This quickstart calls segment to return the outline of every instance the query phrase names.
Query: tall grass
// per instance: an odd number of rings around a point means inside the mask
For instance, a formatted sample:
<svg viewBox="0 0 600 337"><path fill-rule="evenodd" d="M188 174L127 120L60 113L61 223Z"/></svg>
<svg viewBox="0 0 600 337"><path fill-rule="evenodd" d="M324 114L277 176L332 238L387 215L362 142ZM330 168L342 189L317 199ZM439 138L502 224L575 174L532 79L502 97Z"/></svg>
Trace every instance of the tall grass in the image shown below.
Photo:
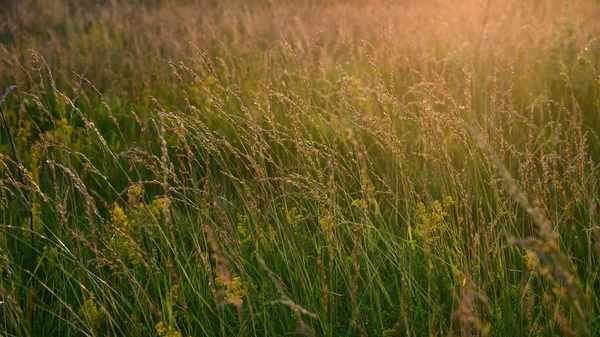
<svg viewBox="0 0 600 337"><path fill-rule="evenodd" d="M599 5L592 1L427 1L423 2L203 1L101 2L27 1L4 4L0 29L3 62L0 68L0 90L16 84L2 106L21 161L12 159L8 135L1 134L0 334L10 336L277 336L289 334L324 336L421 336L425 335L498 336L597 335L600 331L600 228L598 222L600 131ZM32 271L31 249L36 255Z"/></svg>

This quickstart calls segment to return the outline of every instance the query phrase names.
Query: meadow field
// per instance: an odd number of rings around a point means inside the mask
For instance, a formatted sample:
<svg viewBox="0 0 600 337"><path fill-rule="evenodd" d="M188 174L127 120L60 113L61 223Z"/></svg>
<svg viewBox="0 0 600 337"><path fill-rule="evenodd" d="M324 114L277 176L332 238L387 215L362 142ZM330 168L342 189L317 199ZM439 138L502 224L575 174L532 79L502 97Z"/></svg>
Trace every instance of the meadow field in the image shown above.
<svg viewBox="0 0 600 337"><path fill-rule="evenodd" d="M3 123L0 135L0 336L381 336L600 336L600 330L600 53L600 2L593 0L281 0L18 0L0 0L0 105Z"/></svg>

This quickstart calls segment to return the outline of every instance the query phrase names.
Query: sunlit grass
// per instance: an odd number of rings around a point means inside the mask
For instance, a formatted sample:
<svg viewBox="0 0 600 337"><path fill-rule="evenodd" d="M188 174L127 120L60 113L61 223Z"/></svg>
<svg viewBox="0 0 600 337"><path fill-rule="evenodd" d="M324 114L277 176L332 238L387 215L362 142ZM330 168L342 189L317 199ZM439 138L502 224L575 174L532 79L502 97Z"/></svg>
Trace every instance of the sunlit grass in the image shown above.
<svg viewBox="0 0 600 337"><path fill-rule="evenodd" d="M600 331L598 194L600 95L598 23L593 19L600 9L594 2L524 1L398 4L379 2L234 2L176 1L90 3L54 1L25 1L5 6L0 27L3 62L0 68L0 90L16 84L1 106L20 159L14 159L6 133L1 134L0 334L10 336L277 336L291 334L323 336L526 335L595 335Z"/></svg>

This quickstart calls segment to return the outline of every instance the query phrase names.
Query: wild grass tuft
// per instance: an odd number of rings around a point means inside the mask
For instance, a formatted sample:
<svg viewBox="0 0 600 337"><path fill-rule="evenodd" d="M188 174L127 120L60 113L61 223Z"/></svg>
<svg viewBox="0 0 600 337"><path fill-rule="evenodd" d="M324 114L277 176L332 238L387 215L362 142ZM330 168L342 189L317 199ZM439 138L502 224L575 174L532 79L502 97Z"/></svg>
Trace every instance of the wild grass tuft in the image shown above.
<svg viewBox="0 0 600 337"><path fill-rule="evenodd" d="M10 134L0 134L0 336L277 336L291 334L314 336L540 336L557 335L592 336L600 333L600 232L597 203L600 192L600 75L599 5L592 1L407 1L225 1L215 2L198 0L114 1L0 1L0 90L17 85L0 104Z"/></svg>

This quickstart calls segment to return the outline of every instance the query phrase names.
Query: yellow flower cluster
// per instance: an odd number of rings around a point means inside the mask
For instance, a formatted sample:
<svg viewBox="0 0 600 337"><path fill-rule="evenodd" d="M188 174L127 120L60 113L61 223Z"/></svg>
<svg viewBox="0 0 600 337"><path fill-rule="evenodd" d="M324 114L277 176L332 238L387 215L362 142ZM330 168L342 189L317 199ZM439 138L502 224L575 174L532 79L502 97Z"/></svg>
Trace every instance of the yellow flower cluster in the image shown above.
<svg viewBox="0 0 600 337"><path fill-rule="evenodd" d="M247 291L242 282L240 277L234 277L231 281L226 280L219 276L215 279L215 283L220 287L224 287L226 291L225 300L226 302L234 305L239 307L243 302L242 298L247 295Z"/></svg>
<svg viewBox="0 0 600 337"><path fill-rule="evenodd" d="M375 189L368 179L362 177L362 190L366 199L354 199L351 204L351 205L360 209L365 212L369 211L370 208L374 216L375 215L379 215L380 213L379 205L375 197Z"/></svg>
<svg viewBox="0 0 600 337"><path fill-rule="evenodd" d="M161 322L155 325L157 333L160 337L182 337L182 334L173 327L163 322Z"/></svg>
<svg viewBox="0 0 600 337"><path fill-rule="evenodd" d="M288 223L293 225L294 224L299 220L302 219L302 215L301 215L296 207L292 207L289 211L286 212L286 216Z"/></svg>
<svg viewBox="0 0 600 337"><path fill-rule="evenodd" d="M114 226L119 229L118 233L112 233L116 238L113 242L117 251L123 252L129 261L134 265L144 263L141 251L135 246L140 244L141 240L140 228L146 228L152 230L156 228L157 221L149 221L153 219L148 219L148 214L151 214L155 220L163 216L170 205L171 201L167 198L158 198L154 200L149 204L141 203L143 191L141 185L137 185L128 190L128 203L129 207L126 212L119 204L115 203L110 211L111 219Z"/></svg>
<svg viewBox="0 0 600 337"><path fill-rule="evenodd" d="M423 202L417 203L416 209L414 214L418 224L418 235L425 240L434 240L440 237L445 231L444 220L449 214L450 207L455 204L452 197L448 196L444 198L443 202L436 200L433 203L431 210L427 210L427 208Z"/></svg>
<svg viewBox="0 0 600 337"><path fill-rule="evenodd" d="M323 231L326 231L330 229L330 222L332 221L329 210L323 205L320 205L320 212L323 216L320 216L318 221L320 229Z"/></svg>
<svg viewBox="0 0 600 337"><path fill-rule="evenodd" d="M115 246L115 249L120 252L124 252L129 261L134 265L136 265L143 262L142 256L138 249L133 245L137 236L136 223L134 219L129 219L127 215L119 205L115 203L112 210L110 212L113 224L123 232L115 235L117 235L117 239L112 241Z"/></svg>
<svg viewBox="0 0 600 337"><path fill-rule="evenodd" d="M352 201L351 205L358 208L365 210L367 209L367 203L362 199L356 199Z"/></svg>
<svg viewBox="0 0 600 337"><path fill-rule="evenodd" d="M83 305L79 311L80 316L96 331L100 328L105 318L105 313L101 310L96 302L95 296L92 294L89 298L85 300Z"/></svg>
<svg viewBox="0 0 600 337"><path fill-rule="evenodd" d="M151 204L149 205L148 206L153 215L157 218L160 218L170 206L171 202L171 200L167 198L158 198L154 200L153 200Z"/></svg>

